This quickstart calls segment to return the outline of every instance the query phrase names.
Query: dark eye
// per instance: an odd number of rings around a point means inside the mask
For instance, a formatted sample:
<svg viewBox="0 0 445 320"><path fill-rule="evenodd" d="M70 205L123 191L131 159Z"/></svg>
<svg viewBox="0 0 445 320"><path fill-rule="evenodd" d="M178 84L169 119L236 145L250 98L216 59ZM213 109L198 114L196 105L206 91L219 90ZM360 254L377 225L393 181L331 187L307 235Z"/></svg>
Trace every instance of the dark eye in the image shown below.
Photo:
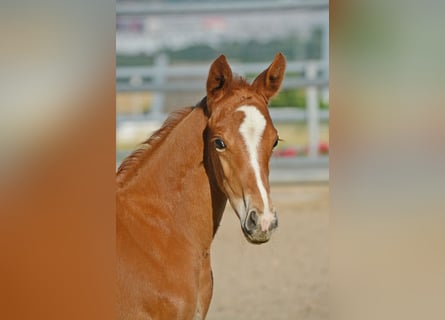
<svg viewBox="0 0 445 320"><path fill-rule="evenodd" d="M226 147L225 143L224 142L224 141L219 138L218 138L214 140L215 146L218 151L223 151Z"/></svg>
<svg viewBox="0 0 445 320"><path fill-rule="evenodd" d="M274 148L278 145L279 139L280 138L277 138L274 143L273 148Z"/></svg>

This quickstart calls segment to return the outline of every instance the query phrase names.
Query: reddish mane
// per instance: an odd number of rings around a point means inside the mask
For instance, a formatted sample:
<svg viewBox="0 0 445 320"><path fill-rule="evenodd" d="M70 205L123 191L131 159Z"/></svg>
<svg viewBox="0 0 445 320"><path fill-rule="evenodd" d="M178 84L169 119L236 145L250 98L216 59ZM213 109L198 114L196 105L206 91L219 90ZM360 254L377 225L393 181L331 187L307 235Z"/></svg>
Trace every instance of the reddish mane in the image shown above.
<svg viewBox="0 0 445 320"><path fill-rule="evenodd" d="M180 122L193 110L193 107L186 107L172 112L162 125L161 128L154 132L147 140L142 143L140 147L130 154L120 165L117 172L117 184L120 186L130 179L137 171L141 166L142 162L150 156L155 151L157 147L168 135L176 126Z"/></svg>

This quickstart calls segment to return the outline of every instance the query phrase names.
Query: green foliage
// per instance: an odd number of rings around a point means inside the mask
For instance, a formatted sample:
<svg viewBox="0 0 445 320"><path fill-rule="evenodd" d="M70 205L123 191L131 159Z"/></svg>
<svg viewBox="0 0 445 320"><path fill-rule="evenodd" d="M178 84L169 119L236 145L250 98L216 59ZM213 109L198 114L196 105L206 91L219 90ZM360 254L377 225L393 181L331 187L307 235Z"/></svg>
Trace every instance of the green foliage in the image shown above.
<svg viewBox="0 0 445 320"><path fill-rule="evenodd" d="M320 109L329 109L329 103L327 103L320 99L319 101L319 105Z"/></svg>
<svg viewBox="0 0 445 320"><path fill-rule="evenodd" d="M280 39L276 39L266 42L261 42L256 40L252 40L243 43L235 42L223 44L220 49L225 52L227 56L237 58L242 62L261 62L270 60L279 50L289 59L298 59L297 55L299 46L298 41L295 36L291 36Z"/></svg>
<svg viewBox="0 0 445 320"><path fill-rule="evenodd" d="M177 62L184 61L193 62L206 61L215 59L218 55L218 51L208 45L202 44L191 46L183 49L177 50L173 50L169 49L164 51L169 57L172 62Z"/></svg>
<svg viewBox="0 0 445 320"><path fill-rule="evenodd" d="M117 54L116 57L116 65L119 66L145 66L152 65L154 60L153 56L145 55L146 54L131 55L127 55Z"/></svg>
<svg viewBox="0 0 445 320"><path fill-rule="evenodd" d="M314 29L310 38L306 40L300 38L297 34L293 34L267 41L252 40L244 42L232 41L224 42L215 47L203 43L190 46L179 50L165 49L161 51L168 55L171 63L186 62L194 62L211 61L216 58L219 54L224 53L231 61L250 62L259 62L270 61L279 50L286 56L288 60L304 60L319 59L321 56L321 47L322 29ZM119 66L149 65L153 63L153 57L161 52L157 52L152 55L139 54L137 55L117 55L116 64Z"/></svg>
<svg viewBox="0 0 445 320"><path fill-rule="evenodd" d="M305 109L306 107L306 88L300 88L295 90L289 89L281 90L271 101L270 107L293 107ZM329 109L329 103L324 102L320 97L319 102L319 109Z"/></svg>
<svg viewBox="0 0 445 320"><path fill-rule="evenodd" d="M303 89L291 90L292 89L288 89L284 90L281 90L271 101L270 107L290 107L305 108L306 104L306 99L305 90Z"/></svg>

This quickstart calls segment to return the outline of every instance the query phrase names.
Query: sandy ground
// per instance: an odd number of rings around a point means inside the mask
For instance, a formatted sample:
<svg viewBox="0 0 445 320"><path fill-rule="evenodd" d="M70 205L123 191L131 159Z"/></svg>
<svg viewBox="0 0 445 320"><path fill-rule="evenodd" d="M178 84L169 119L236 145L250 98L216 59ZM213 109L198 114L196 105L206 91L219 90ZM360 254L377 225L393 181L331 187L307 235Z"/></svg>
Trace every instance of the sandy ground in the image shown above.
<svg viewBox="0 0 445 320"><path fill-rule="evenodd" d="M213 320L220 319L228 320L235 319L293 319L312 320L327 319L328 267L329 188L327 184L285 186L275 185L271 186L273 203L278 208L279 220L279 227L267 244L253 245L247 242L242 234L238 219L231 208L227 208L212 246L212 263L214 278L214 288L213 297L207 319Z"/></svg>

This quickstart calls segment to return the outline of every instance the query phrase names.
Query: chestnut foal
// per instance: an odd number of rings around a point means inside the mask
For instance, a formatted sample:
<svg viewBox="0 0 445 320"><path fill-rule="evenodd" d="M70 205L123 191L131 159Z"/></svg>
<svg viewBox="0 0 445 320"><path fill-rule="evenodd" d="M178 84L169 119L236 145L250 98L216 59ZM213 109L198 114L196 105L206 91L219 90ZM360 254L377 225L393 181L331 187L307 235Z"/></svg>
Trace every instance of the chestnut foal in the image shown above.
<svg viewBox="0 0 445 320"><path fill-rule="evenodd" d="M198 105L173 112L158 131L153 134L141 147L124 160L117 172L116 219L117 261L117 307L116 314L118 319L205 319L210 303L213 283L210 260L210 247L228 200L239 218L244 235L249 242L258 244L268 241L277 226L277 216L269 195L269 162L272 152L278 141L278 134L272 123L268 108L268 101L280 88L285 73L285 60L282 54L278 53L269 67L265 70L250 84L240 77L233 75L224 55L217 58L210 67L206 89L207 95Z"/></svg>

